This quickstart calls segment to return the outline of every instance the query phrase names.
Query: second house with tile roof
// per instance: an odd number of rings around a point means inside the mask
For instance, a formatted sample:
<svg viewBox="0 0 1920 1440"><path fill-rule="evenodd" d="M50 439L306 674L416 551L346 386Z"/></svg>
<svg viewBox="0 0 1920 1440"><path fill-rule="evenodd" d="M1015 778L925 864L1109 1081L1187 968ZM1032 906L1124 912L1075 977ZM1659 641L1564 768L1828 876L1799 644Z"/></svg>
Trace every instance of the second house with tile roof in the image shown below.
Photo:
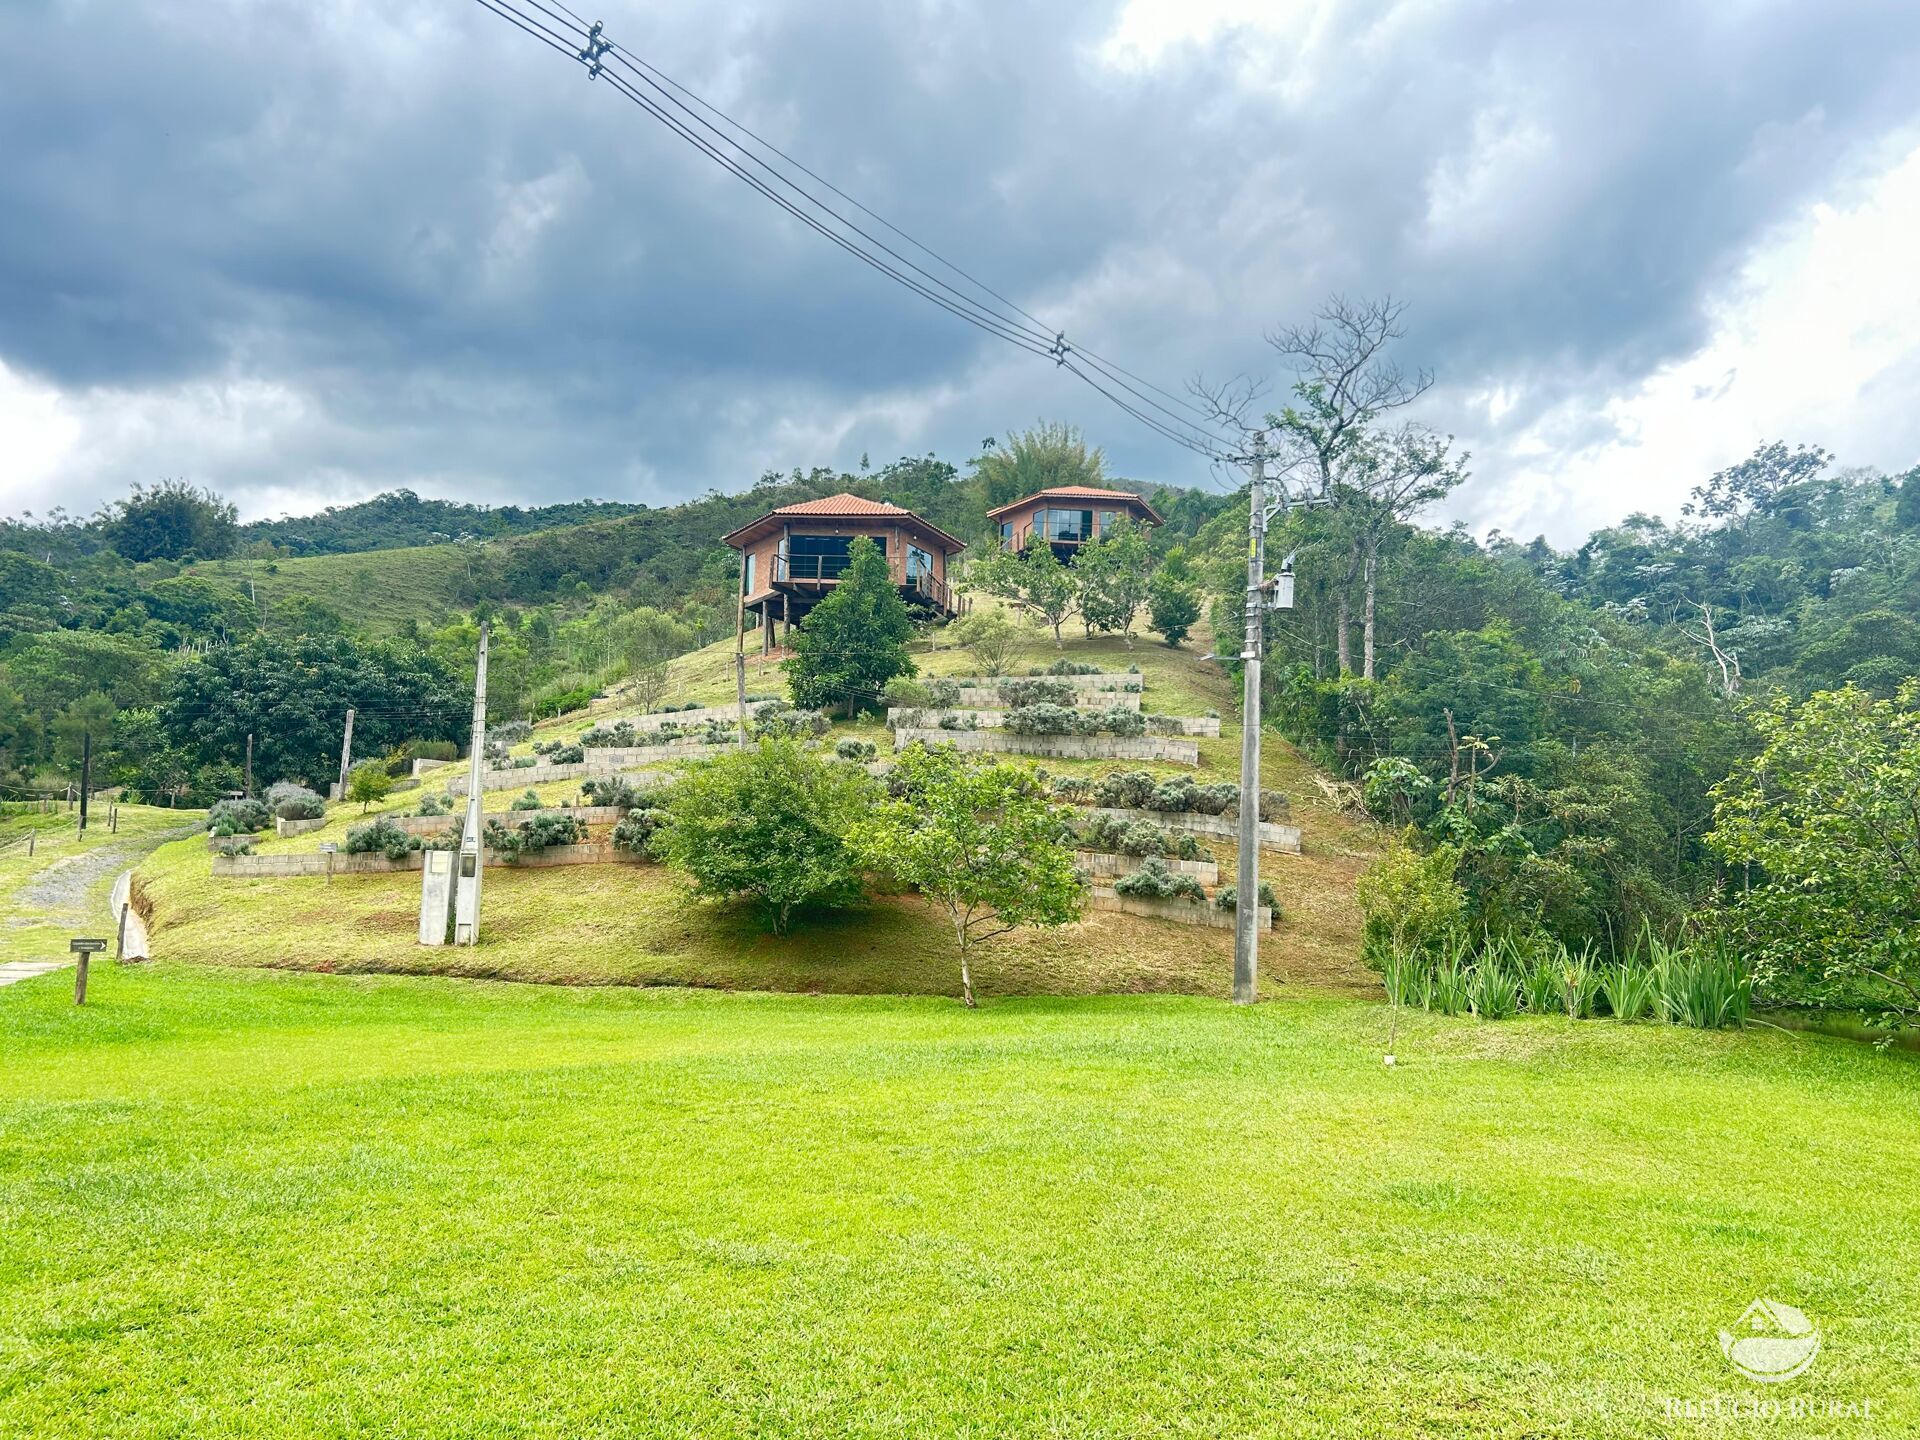
<svg viewBox="0 0 1920 1440"><path fill-rule="evenodd" d="M785 631L804 617L837 584L855 537L867 537L882 549L895 582L909 605L940 618L952 618L960 609L949 582L948 561L966 548L963 542L903 507L846 493L780 507L722 537L724 543L741 552L739 618L742 634L750 623L761 629L761 649L772 648L777 624Z"/></svg>
<svg viewBox="0 0 1920 1440"><path fill-rule="evenodd" d="M1069 563L1082 545L1104 537L1123 521L1156 526L1163 520L1148 502L1133 492L1088 487L1069 486L1046 489L987 512L988 518L997 524L1002 548L1022 551L1034 538L1045 539L1061 562Z"/></svg>

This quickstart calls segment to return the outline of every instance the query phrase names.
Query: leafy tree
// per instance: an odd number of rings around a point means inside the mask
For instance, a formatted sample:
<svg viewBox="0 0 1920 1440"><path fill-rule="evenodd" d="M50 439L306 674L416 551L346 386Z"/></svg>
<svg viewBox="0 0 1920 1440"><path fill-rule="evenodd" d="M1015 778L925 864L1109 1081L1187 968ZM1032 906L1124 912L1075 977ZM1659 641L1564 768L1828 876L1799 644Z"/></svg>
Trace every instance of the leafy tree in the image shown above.
<svg viewBox="0 0 1920 1440"><path fill-rule="evenodd" d="M293 641L265 635L191 660L177 668L162 710L172 740L198 762L238 766L244 758L248 734L255 736L255 772L312 781L335 773L346 708L356 708L355 746L383 752L401 747L410 739L454 739L464 734L472 707L447 667L426 654L391 643L362 644L342 637L304 637Z"/></svg>
<svg viewBox="0 0 1920 1440"><path fill-rule="evenodd" d="M43 714L53 716L88 694L104 694L118 707L152 703L163 689L166 658L156 647L140 639L88 630L55 630L36 636L19 647L8 663L13 681Z"/></svg>
<svg viewBox="0 0 1920 1440"><path fill-rule="evenodd" d="M223 558L233 550L237 533L237 509L212 491L199 489L182 480L169 480L150 487L135 485L130 496L103 510L99 523L113 548L127 559L137 561Z"/></svg>
<svg viewBox="0 0 1920 1440"><path fill-rule="evenodd" d="M1080 430L1067 424L1045 423L1016 434L1003 445L991 446L973 462L985 509L992 509L1046 489L1064 486L1104 487L1104 454L1097 448L1089 448Z"/></svg>
<svg viewBox="0 0 1920 1440"><path fill-rule="evenodd" d="M804 905L840 907L857 903L864 892L859 868L843 837L871 796L871 783L862 771L803 749L793 739L769 738L696 767L677 784L667 806L667 821L651 847L664 861L690 876L697 895L722 900L745 898L759 906L772 933L786 934L794 911Z"/></svg>
<svg viewBox="0 0 1920 1440"><path fill-rule="evenodd" d="M1155 572L1148 590L1149 617L1152 628L1160 633L1168 646L1179 647L1201 614L1200 595L1196 587L1183 581L1164 567Z"/></svg>
<svg viewBox="0 0 1920 1440"><path fill-rule="evenodd" d="M1121 633L1130 648L1134 621L1149 593L1151 556L1146 534L1140 527L1126 521L1095 542L1081 547L1070 570L1078 586L1078 604L1089 634L1095 630Z"/></svg>
<svg viewBox="0 0 1920 1440"><path fill-rule="evenodd" d="M995 678L1010 674L1025 656L1028 642L1026 634L999 609L983 609L972 612L953 624L949 635L968 655L979 674Z"/></svg>
<svg viewBox="0 0 1920 1440"><path fill-rule="evenodd" d="M1800 704L1778 695L1752 715L1760 742L1757 753L1736 763L1714 793L1717 808L1709 843L1729 864L1739 867L1731 909L1761 982L1783 997L1826 1004L1883 1006L1920 1019L1920 679L1910 679L1893 700L1876 699L1854 687L1816 693Z"/></svg>
<svg viewBox="0 0 1920 1440"><path fill-rule="evenodd" d="M363 815L372 804L383 799L391 792L393 781L383 760L370 759L354 765L348 774L346 799L361 804Z"/></svg>
<svg viewBox="0 0 1920 1440"><path fill-rule="evenodd" d="M1044 787L1028 770L1002 763L972 763L950 750L912 747L901 755L890 778L893 797L877 805L850 830L849 844L870 865L919 890L944 910L955 935L965 1005L975 1007L970 961L978 945L1023 926L1059 926L1079 918L1084 904L1083 886L1070 850L1071 812L1051 802Z"/></svg>
<svg viewBox="0 0 1920 1440"><path fill-rule="evenodd" d="M1057 560L1049 543L1033 538L1021 552L993 549L973 560L967 571L968 583L987 594L998 597L1051 629L1057 647L1063 647L1062 626L1078 605L1079 587L1073 574Z"/></svg>
<svg viewBox="0 0 1920 1440"><path fill-rule="evenodd" d="M1914 466L1901 480L1895 512L1896 523L1907 529L1920 529L1920 466Z"/></svg>
<svg viewBox="0 0 1920 1440"><path fill-rule="evenodd" d="M807 616L790 639L792 655L785 663L793 704L807 710L843 704L848 714L876 702L889 679L916 671L906 647L913 633L912 618L892 579L883 553L869 538L857 537L850 545L848 563L832 590Z"/></svg>

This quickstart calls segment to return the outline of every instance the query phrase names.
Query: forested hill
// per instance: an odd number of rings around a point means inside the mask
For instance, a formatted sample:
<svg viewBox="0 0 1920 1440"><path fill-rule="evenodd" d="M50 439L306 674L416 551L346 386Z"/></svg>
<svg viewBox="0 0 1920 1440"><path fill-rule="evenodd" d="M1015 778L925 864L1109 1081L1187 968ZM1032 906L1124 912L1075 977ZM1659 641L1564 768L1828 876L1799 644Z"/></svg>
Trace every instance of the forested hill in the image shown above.
<svg viewBox="0 0 1920 1440"><path fill-rule="evenodd" d="M541 507L489 506L423 498L403 488L351 505L329 507L317 514L252 522L238 527L237 544L243 551L256 546L270 546L278 553L297 556L350 553L506 537L615 518L647 509L643 505L595 500L569 501Z"/></svg>

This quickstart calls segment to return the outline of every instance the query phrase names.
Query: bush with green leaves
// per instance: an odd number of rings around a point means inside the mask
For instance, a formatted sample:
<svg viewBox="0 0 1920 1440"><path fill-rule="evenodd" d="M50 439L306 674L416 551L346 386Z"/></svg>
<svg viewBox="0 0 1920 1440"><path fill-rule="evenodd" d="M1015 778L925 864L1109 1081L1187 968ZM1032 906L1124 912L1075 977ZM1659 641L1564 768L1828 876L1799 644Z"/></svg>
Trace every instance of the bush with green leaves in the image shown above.
<svg viewBox="0 0 1920 1440"><path fill-rule="evenodd" d="M267 805L260 800L244 797L221 799L210 806L207 817L209 830L217 837L258 832L266 827L272 818Z"/></svg>
<svg viewBox="0 0 1920 1440"><path fill-rule="evenodd" d="M1044 706L1072 708L1079 694L1075 687L1054 679L1030 677L1003 679L996 685L995 690L1003 706L1010 710Z"/></svg>
<svg viewBox="0 0 1920 1440"><path fill-rule="evenodd" d="M1156 783L1152 774L1142 769L1110 773L1100 778L1095 787L1094 798L1098 805L1111 808L1140 809L1147 808L1147 801L1153 795Z"/></svg>
<svg viewBox="0 0 1920 1440"><path fill-rule="evenodd" d="M515 798L510 805L510 811L533 811L545 808L545 803L533 789L529 789L520 796Z"/></svg>
<svg viewBox="0 0 1920 1440"><path fill-rule="evenodd" d="M795 911L804 906L844 907L858 902L864 893L860 869L842 837L871 801L875 786L862 770L841 764L786 738L770 738L704 762L677 782L667 805L669 821L654 845L661 857L690 878L695 895L722 900L744 899L756 905L774 934L786 933Z"/></svg>
<svg viewBox="0 0 1920 1440"><path fill-rule="evenodd" d="M393 778L383 760L370 759L354 765L348 774L346 796L349 801L361 804L363 813L374 803L384 799L392 790Z"/></svg>
<svg viewBox="0 0 1920 1440"><path fill-rule="evenodd" d="M1215 895L1214 902L1217 908L1223 911L1231 911L1237 907L1237 886L1229 884L1219 888ZM1258 905L1269 909L1275 918L1279 917L1280 911L1276 895L1270 883L1261 880L1258 889Z"/></svg>
<svg viewBox="0 0 1920 1440"><path fill-rule="evenodd" d="M1046 667L1034 671L1034 675L1063 676L1089 676L1102 674L1102 668L1096 664L1062 658L1056 660Z"/></svg>
<svg viewBox="0 0 1920 1440"><path fill-rule="evenodd" d="M1056 799L1071 804L1087 804L1092 802L1094 794L1094 783L1091 778L1080 776L1063 776L1052 781L1052 792Z"/></svg>
<svg viewBox="0 0 1920 1440"><path fill-rule="evenodd" d="M835 747L835 754L840 759L858 763L870 762L877 758L877 747L874 743L848 738L839 741Z"/></svg>
<svg viewBox="0 0 1920 1440"><path fill-rule="evenodd" d="M1080 836L1088 849L1134 857L1157 856L1182 860L1204 859L1205 851L1195 836L1182 832L1173 832L1145 820L1124 820L1098 815L1089 819Z"/></svg>
<svg viewBox="0 0 1920 1440"><path fill-rule="evenodd" d="M509 862L529 854L537 854L552 846L576 844L586 838L586 827L574 817L561 815L540 815L511 826L496 820L486 822L483 842L486 848Z"/></svg>
<svg viewBox="0 0 1920 1440"><path fill-rule="evenodd" d="M294 821L322 818L325 813L325 801L321 795L304 785L290 781L280 781L269 787L266 797L267 808L279 819Z"/></svg>
<svg viewBox="0 0 1920 1440"><path fill-rule="evenodd" d="M231 839L225 841L216 847L215 854L224 858L235 858L253 854L253 846L249 839Z"/></svg>
<svg viewBox="0 0 1920 1440"><path fill-rule="evenodd" d="M451 811L453 797L449 794L428 791L421 794L416 814L423 817L434 817L446 815Z"/></svg>
<svg viewBox="0 0 1920 1440"><path fill-rule="evenodd" d="M782 702L776 702L757 712L749 722L748 731L750 739L777 737L804 739L825 734L832 724L825 714L817 710L799 709Z"/></svg>
<svg viewBox="0 0 1920 1440"><path fill-rule="evenodd" d="M487 744L508 747L523 743L531 737L532 727L530 723L524 720L511 720L492 725L487 728L485 738Z"/></svg>
<svg viewBox="0 0 1920 1440"><path fill-rule="evenodd" d="M597 807L632 808L642 803L642 792L625 776L587 778L581 784L581 798L587 806Z"/></svg>
<svg viewBox="0 0 1920 1440"><path fill-rule="evenodd" d="M1115 893L1129 898L1159 900L1178 900L1193 903L1205 903L1205 890L1193 876L1172 872L1160 857L1148 856L1137 871L1117 878L1114 885Z"/></svg>
<svg viewBox="0 0 1920 1440"><path fill-rule="evenodd" d="M978 729L978 715L970 711L944 713L939 717L938 728L950 731L972 731Z"/></svg>
<svg viewBox="0 0 1920 1440"><path fill-rule="evenodd" d="M653 842L668 819L665 807L650 802L635 806L612 830L611 840L614 847L634 854L657 858Z"/></svg>
<svg viewBox="0 0 1920 1440"><path fill-rule="evenodd" d="M348 829L343 848L348 854L369 853L380 853L392 860L399 860L422 847L419 837L410 835L390 816L381 816L369 822Z"/></svg>
<svg viewBox="0 0 1920 1440"><path fill-rule="evenodd" d="M639 732L630 720L622 719L607 727L596 725L579 736L579 743L583 749L602 748L628 748L640 743L638 739Z"/></svg>
<svg viewBox="0 0 1920 1440"><path fill-rule="evenodd" d="M584 763L585 751L583 746L577 743L562 743L554 746L546 753L545 762L552 765L568 765Z"/></svg>

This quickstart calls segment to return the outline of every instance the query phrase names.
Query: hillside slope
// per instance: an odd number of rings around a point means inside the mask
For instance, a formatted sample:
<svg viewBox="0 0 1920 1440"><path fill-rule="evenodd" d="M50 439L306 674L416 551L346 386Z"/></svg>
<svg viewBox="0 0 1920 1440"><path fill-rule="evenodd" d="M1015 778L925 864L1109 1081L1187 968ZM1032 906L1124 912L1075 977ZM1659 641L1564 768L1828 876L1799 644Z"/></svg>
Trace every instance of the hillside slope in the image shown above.
<svg viewBox="0 0 1920 1440"><path fill-rule="evenodd" d="M856 993L952 993L957 982L944 920L917 897L879 894L864 909L807 918L786 938L761 933L748 913L690 901L672 873L650 865L488 871L484 943L472 950L422 948L414 942L420 883L414 874L283 880L215 880L202 842L170 846L140 871L139 888L152 912L156 954L162 958L342 971L430 972L579 984L657 984ZM1373 993L1373 980L1358 964L1360 920L1354 883L1385 843L1380 829L1343 811L1292 747L1272 736L1263 747L1263 785L1288 793L1304 838L1303 855L1265 857L1262 874L1277 890L1283 915L1263 945L1267 988L1302 985L1338 993ZM987 994L1226 993L1231 975L1232 933L1101 911L1063 930L1015 934L989 947L978 964L976 983ZM1148 709L1171 714L1231 713L1231 679L1194 650L1105 638L1069 640L1065 655L1119 669L1139 664ZM1229 717L1221 738L1200 741L1201 767L1051 760L1055 775L1137 768L1214 780L1236 778L1240 733ZM730 640L674 661L674 701L731 699L732 649ZM262 848L311 851L360 820L353 807L340 807L325 831ZM966 655L922 641L920 668L930 674L966 673ZM777 661L754 656L748 689L768 693L784 689ZM883 725L869 719L836 725L832 738L856 736L891 745ZM588 720L578 714L541 728L548 735L578 731ZM538 792L550 804L569 799L574 782L558 782ZM379 808L410 814L419 795L400 793ZM1232 871L1232 844L1211 845L1226 875ZM604 717L628 708L617 695L595 707ZM1037 640L1029 662L1042 663L1057 653ZM494 792L487 808L505 810L513 792Z"/></svg>

